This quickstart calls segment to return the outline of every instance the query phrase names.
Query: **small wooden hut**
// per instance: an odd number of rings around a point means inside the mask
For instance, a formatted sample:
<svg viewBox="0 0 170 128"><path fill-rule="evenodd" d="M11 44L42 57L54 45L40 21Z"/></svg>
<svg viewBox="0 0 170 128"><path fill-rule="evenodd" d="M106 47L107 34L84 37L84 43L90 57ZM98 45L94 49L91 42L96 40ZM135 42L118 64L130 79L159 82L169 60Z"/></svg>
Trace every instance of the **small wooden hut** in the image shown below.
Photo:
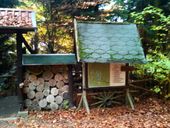
<svg viewBox="0 0 170 128"><path fill-rule="evenodd" d="M126 94L131 106L134 110L134 107L130 97L129 89L128 84L128 72L133 69L129 64L142 63L146 62L142 46L141 45L140 39L137 28L135 24L119 23L111 23L89 22L77 22L76 20L74 21L75 27L75 34L76 42L77 56L78 62L82 62L83 81L82 98L80 102L84 102L86 109L88 113L90 112L86 96L87 90L100 88L104 89L109 88L122 87L126 89Z"/></svg>

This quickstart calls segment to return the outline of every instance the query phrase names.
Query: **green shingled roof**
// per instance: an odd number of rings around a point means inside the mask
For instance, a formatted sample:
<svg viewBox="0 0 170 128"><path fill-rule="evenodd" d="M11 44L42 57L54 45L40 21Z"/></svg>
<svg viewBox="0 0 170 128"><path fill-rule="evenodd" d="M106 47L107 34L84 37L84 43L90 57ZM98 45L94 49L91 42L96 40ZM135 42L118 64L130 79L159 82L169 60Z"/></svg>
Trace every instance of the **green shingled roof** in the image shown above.
<svg viewBox="0 0 170 128"><path fill-rule="evenodd" d="M141 46L140 38L138 32L137 28L135 24L118 24L98 23L94 23L78 22L76 26L77 26L78 37L77 42L77 49L79 61L90 63L94 62L103 63L110 63L114 62L125 63L145 63L145 59L143 51L143 49Z"/></svg>

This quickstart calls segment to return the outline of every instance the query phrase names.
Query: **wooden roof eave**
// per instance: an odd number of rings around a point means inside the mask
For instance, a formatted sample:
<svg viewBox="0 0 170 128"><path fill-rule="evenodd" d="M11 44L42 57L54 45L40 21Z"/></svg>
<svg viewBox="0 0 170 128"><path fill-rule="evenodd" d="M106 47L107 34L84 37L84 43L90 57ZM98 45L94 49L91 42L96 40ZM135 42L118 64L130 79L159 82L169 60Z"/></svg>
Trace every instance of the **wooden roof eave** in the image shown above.
<svg viewBox="0 0 170 128"><path fill-rule="evenodd" d="M23 57L22 61L22 65L26 66L33 65L64 65L62 64L66 65L75 64L77 63L76 59L75 54L71 54L72 53L68 54L23 54L22 59Z"/></svg>
<svg viewBox="0 0 170 128"><path fill-rule="evenodd" d="M37 28L37 27L21 28L11 27L0 27L0 34L4 34L5 33L9 34L18 33L22 33L35 32Z"/></svg>

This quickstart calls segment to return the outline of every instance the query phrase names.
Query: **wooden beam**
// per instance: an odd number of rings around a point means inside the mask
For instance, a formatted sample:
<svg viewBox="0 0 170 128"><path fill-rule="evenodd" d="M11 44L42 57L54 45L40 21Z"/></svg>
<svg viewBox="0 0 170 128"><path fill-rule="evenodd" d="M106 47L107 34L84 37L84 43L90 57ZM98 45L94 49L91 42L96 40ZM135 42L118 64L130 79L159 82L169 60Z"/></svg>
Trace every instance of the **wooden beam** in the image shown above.
<svg viewBox="0 0 170 128"><path fill-rule="evenodd" d="M127 89L129 86L128 81L129 83L129 70L125 70L126 74L125 72L125 85ZM129 67L129 66L128 62L124 67Z"/></svg>
<svg viewBox="0 0 170 128"><path fill-rule="evenodd" d="M31 54L35 54L37 52L33 50L29 45L21 33L21 37L20 37L22 42L23 42L26 47Z"/></svg>
<svg viewBox="0 0 170 128"><path fill-rule="evenodd" d="M129 83L129 84L140 83L151 81L154 79L150 78L148 79L138 80L134 80L130 82Z"/></svg>
<svg viewBox="0 0 170 128"><path fill-rule="evenodd" d="M131 84L128 85L131 87L132 87L143 90L147 92L149 92L153 93L154 92L148 89L146 89L142 87Z"/></svg>
<svg viewBox="0 0 170 128"><path fill-rule="evenodd" d="M22 39L22 34L21 33L17 33L16 37L17 47L17 93L19 98L19 102L21 106L21 109L23 109L23 99L21 90L19 86L19 85L22 81L22 75L23 77L22 68L22 42L21 37Z"/></svg>
<svg viewBox="0 0 170 128"><path fill-rule="evenodd" d="M101 87L92 87L88 88L90 87L84 89L87 90L89 93L89 91L93 92L94 90L94 92L99 91L99 92L104 90L107 91L112 91L116 89L125 89L125 85L121 85L123 86L115 86Z"/></svg>
<svg viewBox="0 0 170 128"><path fill-rule="evenodd" d="M90 114L90 111L87 99L87 96L85 88L86 88L86 72L85 63L82 63L82 75L83 73L82 80L83 78L82 85L83 83L82 88L82 97L84 105L88 114Z"/></svg>
<svg viewBox="0 0 170 128"><path fill-rule="evenodd" d="M134 106L133 102L132 97L130 94L129 88L126 89L126 94L127 100L129 103L133 111L135 109Z"/></svg>
<svg viewBox="0 0 170 128"><path fill-rule="evenodd" d="M86 74L85 79L85 83L86 87L83 89L88 89L89 88L88 85L88 64L86 62L85 67L85 76Z"/></svg>
<svg viewBox="0 0 170 128"><path fill-rule="evenodd" d="M127 66L122 66L121 69L121 71L135 71L133 70L137 69L132 66L126 65Z"/></svg>
<svg viewBox="0 0 170 128"><path fill-rule="evenodd" d="M78 105L77 110L79 110L81 106L83 101L82 95L81 93L81 97Z"/></svg>
<svg viewBox="0 0 170 128"><path fill-rule="evenodd" d="M129 80L129 70L126 70L126 75L125 73L126 77L125 83L126 87L126 93L125 91L126 95L126 99L127 101L125 102L129 103L130 107L134 110L134 106L133 102L132 97L129 90L129 82L128 84ZM127 63L125 67L129 67L129 63L128 65Z"/></svg>
<svg viewBox="0 0 170 128"><path fill-rule="evenodd" d="M78 106L78 110L83 102L83 104L88 114L90 114L90 110L87 99L87 93L85 89L86 87L86 76L85 63L82 63L82 95Z"/></svg>
<svg viewBox="0 0 170 128"><path fill-rule="evenodd" d="M72 107L74 106L73 99L73 92L74 94L73 89L73 80L72 69L72 65L68 65L68 72L69 86L69 106Z"/></svg>
<svg viewBox="0 0 170 128"><path fill-rule="evenodd" d="M16 28L2 27L0 29L0 34L5 34L3 33L8 34L14 34L20 32L20 33L24 33L33 32L36 28L20 29Z"/></svg>
<svg viewBox="0 0 170 128"><path fill-rule="evenodd" d="M38 53L38 45L39 39L37 31L36 31L34 36L31 41L32 45L33 44L35 54L36 53Z"/></svg>

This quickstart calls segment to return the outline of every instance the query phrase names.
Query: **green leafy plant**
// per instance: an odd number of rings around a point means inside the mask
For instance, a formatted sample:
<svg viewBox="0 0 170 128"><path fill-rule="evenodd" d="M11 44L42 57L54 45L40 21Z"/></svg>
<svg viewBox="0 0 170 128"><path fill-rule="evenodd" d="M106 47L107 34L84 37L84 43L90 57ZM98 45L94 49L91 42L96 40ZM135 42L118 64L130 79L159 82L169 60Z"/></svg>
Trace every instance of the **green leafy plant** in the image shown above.
<svg viewBox="0 0 170 128"><path fill-rule="evenodd" d="M6 91L10 89L14 89L15 82L12 78L13 76L16 72L16 68L14 65L12 68L8 70L9 71L0 76L0 92L4 92L5 93L4 91Z"/></svg>
<svg viewBox="0 0 170 128"><path fill-rule="evenodd" d="M158 94L159 94L163 95L167 97L167 96L170 92L170 59L166 56L161 53L155 53L156 54L148 55L147 56L148 63L144 65L135 65L137 66L139 70L135 72L136 74L142 78L152 78L154 81L154 85L152 89L151 90Z"/></svg>
<svg viewBox="0 0 170 128"><path fill-rule="evenodd" d="M69 107L69 100L64 100L62 104L62 108L64 109L68 109Z"/></svg>
<svg viewBox="0 0 170 128"><path fill-rule="evenodd" d="M159 8L152 6L150 6L145 8L142 12L137 13L135 12L131 13L131 16L133 20L138 26L142 40L141 39L142 42L148 63L144 65L138 65L138 71L136 71L137 76L141 78L152 78L153 80L152 87L152 91L165 97L169 97L168 96L170 92L170 41L170 34L169 36L170 30L169 31L170 21L170 16L168 16L164 15L163 10Z"/></svg>
<svg viewBox="0 0 170 128"><path fill-rule="evenodd" d="M135 12L131 13L131 17L132 17L134 23L137 24L142 38L142 42L145 50L145 53L148 54L152 53L156 51L166 54L168 54L170 49L169 45L170 39L169 32L170 20L169 22L170 16L165 16L162 10L158 8L151 6L148 7L146 7L142 12L138 13Z"/></svg>
<svg viewBox="0 0 170 128"><path fill-rule="evenodd" d="M14 36L10 34L11 35L5 34L1 34L0 37L0 66L0 92L4 92L2 91L6 90L10 88L10 83L12 75L15 73L15 66L14 66L16 59L15 47L15 43Z"/></svg>

